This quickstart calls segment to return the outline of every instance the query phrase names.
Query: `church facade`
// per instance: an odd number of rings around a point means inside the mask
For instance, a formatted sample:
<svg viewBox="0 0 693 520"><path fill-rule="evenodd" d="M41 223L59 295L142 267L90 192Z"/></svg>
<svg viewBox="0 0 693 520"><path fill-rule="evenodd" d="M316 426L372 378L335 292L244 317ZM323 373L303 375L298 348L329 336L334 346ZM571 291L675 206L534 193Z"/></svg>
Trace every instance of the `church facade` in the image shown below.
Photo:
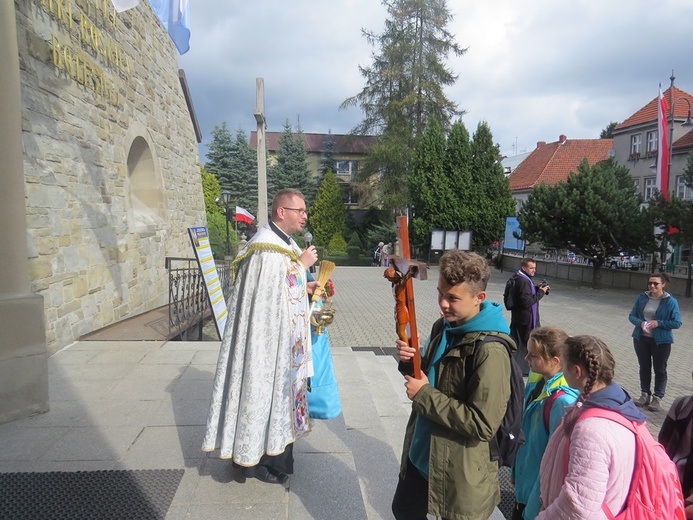
<svg viewBox="0 0 693 520"><path fill-rule="evenodd" d="M168 303L168 280L165 257L192 257L187 228L206 224L197 145L199 133L186 98L184 78L177 66L177 49L147 2L122 13L115 13L110 0L18 0L1 3L0 18L3 101L0 156L4 164L3 185L11 190L3 195L0 213L6 228L0 232L5 250L0 259L10 272L0 276L0 303L16 310L29 298L32 311L19 314L22 320L16 327L34 327L29 349L0 343L0 377L24 365L37 369L31 361L42 348L44 358L90 332ZM36 329L42 331L43 347L37 347ZM16 91L19 107L12 99Z"/></svg>

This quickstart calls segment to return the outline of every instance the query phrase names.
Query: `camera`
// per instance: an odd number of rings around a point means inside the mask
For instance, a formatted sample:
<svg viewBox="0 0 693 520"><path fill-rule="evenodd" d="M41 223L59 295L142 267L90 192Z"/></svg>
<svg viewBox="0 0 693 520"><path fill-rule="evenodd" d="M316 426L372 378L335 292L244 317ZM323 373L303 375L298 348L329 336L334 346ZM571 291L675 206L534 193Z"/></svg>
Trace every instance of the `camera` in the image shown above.
<svg viewBox="0 0 693 520"><path fill-rule="evenodd" d="M545 287L549 285L546 279L543 279L539 287ZM546 293L544 294L548 295L550 291L550 289L547 289Z"/></svg>

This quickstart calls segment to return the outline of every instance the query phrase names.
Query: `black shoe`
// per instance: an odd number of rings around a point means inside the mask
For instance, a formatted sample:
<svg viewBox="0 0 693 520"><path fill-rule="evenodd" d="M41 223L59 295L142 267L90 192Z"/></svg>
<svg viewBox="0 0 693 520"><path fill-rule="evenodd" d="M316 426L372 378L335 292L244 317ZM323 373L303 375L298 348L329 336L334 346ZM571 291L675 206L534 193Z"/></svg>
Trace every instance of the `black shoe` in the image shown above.
<svg viewBox="0 0 693 520"><path fill-rule="evenodd" d="M254 477L263 482L273 484L283 484L288 481L289 477L288 475L282 472L274 472L265 466L257 466L254 473Z"/></svg>

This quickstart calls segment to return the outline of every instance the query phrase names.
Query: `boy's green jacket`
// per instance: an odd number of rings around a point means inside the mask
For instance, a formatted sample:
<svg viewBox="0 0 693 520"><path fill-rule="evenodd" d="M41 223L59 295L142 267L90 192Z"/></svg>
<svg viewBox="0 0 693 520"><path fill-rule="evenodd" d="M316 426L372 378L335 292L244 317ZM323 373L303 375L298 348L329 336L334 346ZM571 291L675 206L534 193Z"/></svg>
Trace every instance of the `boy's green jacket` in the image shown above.
<svg viewBox="0 0 693 520"><path fill-rule="evenodd" d="M475 343L489 334L501 336L514 348L514 344L507 334L507 324L498 303L484 302L479 316L487 327L487 331L475 331L454 335L442 318L432 327L431 340L422 359L422 368L427 374L433 357L444 333L448 333L446 350L436 371L435 387L426 384L414 397L404 440L401 474L405 473L418 414L430 421L429 487L428 510L429 514L453 520L486 520L500 501L500 491L498 479L499 463L490 459L489 442L494 436L504 416L510 395L510 360L504 343L490 341L482 346L477 356L477 366L470 371L469 381L465 381L465 362L471 362ZM404 372L410 364L400 363L400 369Z"/></svg>

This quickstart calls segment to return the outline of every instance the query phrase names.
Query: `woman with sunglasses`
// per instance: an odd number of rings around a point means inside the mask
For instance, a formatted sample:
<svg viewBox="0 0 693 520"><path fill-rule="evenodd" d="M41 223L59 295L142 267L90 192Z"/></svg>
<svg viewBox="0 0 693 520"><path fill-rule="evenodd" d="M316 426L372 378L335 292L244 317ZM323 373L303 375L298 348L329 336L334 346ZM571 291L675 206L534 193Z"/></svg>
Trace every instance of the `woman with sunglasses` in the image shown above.
<svg viewBox="0 0 693 520"><path fill-rule="evenodd" d="M670 354L673 341L673 329L678 329L681 325L681 316L678 303L674 297L664 290L669 280L669 276L665 273L655 273L649 276L647 291L639 295L629 315L630 322L635 326L632 334L635 352L638 359L641 395L634 403L641 407L647 407L651 411L660 411L667 384L667 362ZM651 389L651 381L654 368L654 394Z"/></svg>

